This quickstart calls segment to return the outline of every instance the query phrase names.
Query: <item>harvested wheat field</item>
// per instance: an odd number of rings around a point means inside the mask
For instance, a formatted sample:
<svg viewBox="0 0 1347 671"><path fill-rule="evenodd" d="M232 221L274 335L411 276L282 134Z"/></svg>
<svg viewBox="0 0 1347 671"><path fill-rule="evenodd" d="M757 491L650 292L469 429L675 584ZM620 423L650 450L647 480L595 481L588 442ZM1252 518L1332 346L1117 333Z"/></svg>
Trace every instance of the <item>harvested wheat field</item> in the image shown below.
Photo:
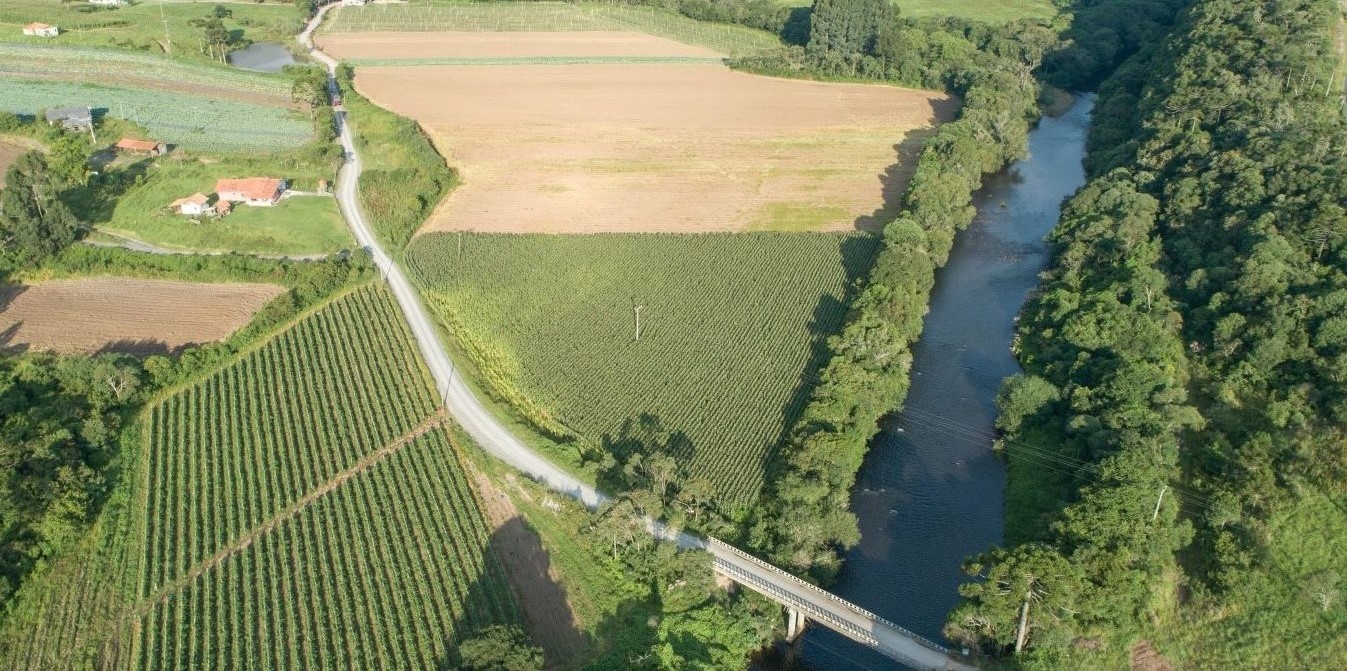
<svg viewBox="0 0 1347 671"><path fill-rule="evenodd" d="M175 352L189 345L220 340L242 327L258 309L285 291L284 287L266 284L214 284L120 278L93 278L87 279L46 281L27 285L0 285L0 347L11 349L66 352L118 351L139 354Z"/></svg>
<svg viewBox="0 0 1347 671"><path fill-rule="evenodd" d="M827 231L878 228L903 192L922 144L935 125L951 116L958 104L942 93L879 86L825 83L769 78L735 72L717 64L603 65L433 65L359 68L356 87L376 103L422 123L463 182L442 204L422 232L464 230L519 233L694 232L761 230Z"/></svg>
<svg viewBox="0 0 1347 671"><path fill-rule="evenodd" d="M559 32L495 32L461 31L457 32L430 32L330 33L319 37L320 46L326 52L342 60L395 58L406 59L460 58L468 59L559 57L679 57L722 58L721 54L706 48L682 43L643 33L615 31Z"/></svg>

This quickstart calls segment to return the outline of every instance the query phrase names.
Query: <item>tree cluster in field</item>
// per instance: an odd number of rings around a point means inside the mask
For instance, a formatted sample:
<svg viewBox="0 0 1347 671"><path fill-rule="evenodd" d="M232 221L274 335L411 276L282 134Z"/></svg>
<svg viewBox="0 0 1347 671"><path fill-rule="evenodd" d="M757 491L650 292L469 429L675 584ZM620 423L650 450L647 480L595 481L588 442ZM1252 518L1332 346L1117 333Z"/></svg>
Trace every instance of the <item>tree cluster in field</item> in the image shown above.
<svg viewBox="0 0 1347 671"><path fill-rule="evenodd" d="M380 152L382 161L395 164L388 167L367 167L362 173L359 185L361 202L365 212L373 221L377 234L395 250L402 250L456 181L456 173L448 167L418 124L412 120L379 108L356 92L353 83L353 69L344 65L339 72L339 79L348 113L357 115L354 127L358 143L372 154L389 145L396 145L400 151L395 154Z"/></svg>
<svg viewBox="0 0 1347 671"><path fill-rule="evenodd" d="M1029 75L1051 41L1019 42L1015 39L1032 25L1016 23L990 33L1001 37L978 41L962 30L922 36L923 44L935 39L960 45L951 61L942 61L938 53L912 52L913 63L930 59L923 67L940 75L965 100L959 118L944 125L925 143L898 217L883 229L884 244L841 332L829 340L830 357L804 411L780 451L774 481L764 500L749 542L781 565L826 579L839 567L838 551L859 541L857 522L848 505L851 488L879 419L901 405L907 390L911 343L919 336L935 270L946 262L955 234L970 223L975 212L970 200L985 175L997 171L1026 150L1028 125L1037 115L1037 84ZM836 65L873 60L895 25L894 10L883 0L820 0L814 7L810 44L802 50L799 73L837 77ZM900 81L901 63L886 61L874 76ZM762 65L761 61L740 61L740 66ZM850 49L866 50L859 60Z"/></svg>
<svg viewBox="0 0 1347 671"><path fill-rule="evenodd" d="M1020 325L1022 376L1010 380L1001 392L1002 424L1010 460L1064 471L1065 478L1047 479L1056 498L1015 534L1020 542L978 558L968 567L983 579L964 588L969 601L950 617L949 634L991 653L1018 652L1024 663L1057 669L1101 646L1125 649L1142 623L1164 621L1175 582L1186 584L1186 613L1240 613L1249 588L1285 593L1311 621L1329 627L1343 575L1321 576L1321 587L1287 583L1270 523L1311 493L1341 500L1347 482L1347 138L1333 36L1340 9L1334 0L1265 3L1248 0L1198 0L1165 44L1143 49L1102 87L1089 162L1092 181L1071 199L1053 236L1054 259L1041 293L1027 307ZM1311 639L1284 611L1259 619L1240 646Z"/></svg>
<svg viewBox="0 0 1347 671"><path fill-rule="evenodd" d="M128 356L60 357L49 355L0 356L0 462L5 470L0 482L0 613L25 576L39 563L56 557L75 542L101 504L111 485L107 468L118 453L121 427L133 414L141 397L141 371L138 361Z"/></svg>

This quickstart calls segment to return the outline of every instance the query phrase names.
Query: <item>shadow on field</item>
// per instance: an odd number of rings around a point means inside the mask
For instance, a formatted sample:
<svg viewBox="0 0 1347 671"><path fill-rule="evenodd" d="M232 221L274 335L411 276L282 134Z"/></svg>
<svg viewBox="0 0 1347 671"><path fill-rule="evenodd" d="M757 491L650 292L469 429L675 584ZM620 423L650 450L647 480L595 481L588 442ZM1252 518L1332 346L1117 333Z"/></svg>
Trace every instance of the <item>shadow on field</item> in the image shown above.
<svg viewBox="0 0 1347 671"><path fill-rule="evenodd" d="M12 324L0 328L0 349L10 353L15 353L27 351L27 344L10 345L24 322L17 321ZM16 284L0 284L0 325L6 323L3 314L14 300L28 289L28 285Z"/></svg>
<svg viewBox="0 0 1347 671"><path fill-rule="evenodd" d="M872 213L857 218L853 223L854 229L868 231L882 231L883 227L894 219L901 210L909 181L915 169L918 158L926 142L936 130L931 125L908 131L903 140L891 147L895 153L895 162L888 167L883 174L877 176L881 186L881 206ZM937 106L936 118L948 118Z"/></svg>
<svg viewBox="0 0 1347 671"><path fill-rule="evenodd" d="M128 338L107 342L100 347L94 354L128 354L140 357L146 357L156 355L177 355L188 349L196 346L201 343L187 343L171 348L166 342L149 338L141 339L132 339Z"/></svg>
<svg viewBox="0 0 1347 671"><path fill-rule="evenodd" d="M861 287L860 280L867 275L880 248L880 238L873 236L852 236L845 239L840 248L841 261L845 270L844 294L840 299L830 295L821 295L815 307L809 326L812 341L810 355L800 376L800 381L781 410L781 432L772 448L763 455L761 466L765 483L769 484L777 478L779 463L776 457L781 445L786 442L808 403L820 379L820 375L831 354L827 340L841 331L847 315L848 307Z"/></svg>
<svg viewBox="0 0 1347 671"><path fill-rule="evenodd" d="M536 644L543 648L546 668L558 668L575 659L585 648L588 642L578 628L568 602L567 590L553 576L550 554L542 544L539 536L523 517L516 515L498 528L491 537L491 550L502 562L511 584L525 629Z"/></svg>
<svg viewBox="0 0 1347 671"><path fill-rule="evenodd" d="M115 169L110 169L92 177L87 184L63 192L60 197L66 204L80 214L82 219L92 225L110 221L119 199L145 176L151 163L151 159L145 158Z"/></svg>
<svg viewBox="0 0 1347 671"><path fill-rule="evenodd" d="M670 431L658 416L650 413L642 413L635 419L627 418L616 433L607 433L602 436L600 454L603 461L596 481L600 490L610 492L623 492L632 489L633 485L623 467L637 454L645 458L660 454L672 457L680 464L691 463L695 457L695 445L682 430Z"/></svg>

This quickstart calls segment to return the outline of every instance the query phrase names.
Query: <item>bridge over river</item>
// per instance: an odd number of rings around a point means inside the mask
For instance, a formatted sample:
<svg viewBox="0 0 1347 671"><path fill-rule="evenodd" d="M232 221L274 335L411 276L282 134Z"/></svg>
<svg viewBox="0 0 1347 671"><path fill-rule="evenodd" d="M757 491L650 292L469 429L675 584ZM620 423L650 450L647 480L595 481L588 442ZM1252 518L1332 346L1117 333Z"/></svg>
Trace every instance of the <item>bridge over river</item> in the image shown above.
<svg viewBox="0 0 1347 671"><path fill-rule="evenodd" d="M336 105L336 120L346 159L338 177L336 195L341 211L357 242L367 250L392 290L448 411L483 449L537 481L594 509L607 500L606 496L533 451L492 416L456 372L432 322L414 289L394 259L383 250L360 209L357 185L362 167L355 140L344 111ZM715 571L784 605L790 614L791 635L799 634L806 619L867 645L904 664L921 669L975 669L948 650L716 539L705 540L685 533L668 534L661 525L651 524L652 533L685 547L700 547L713 555ZM298 37L314 58L329 69L329 92L336 103L337 88L335 73L339 62L313 46L312 34L334 4L326 4Z"/></svg>

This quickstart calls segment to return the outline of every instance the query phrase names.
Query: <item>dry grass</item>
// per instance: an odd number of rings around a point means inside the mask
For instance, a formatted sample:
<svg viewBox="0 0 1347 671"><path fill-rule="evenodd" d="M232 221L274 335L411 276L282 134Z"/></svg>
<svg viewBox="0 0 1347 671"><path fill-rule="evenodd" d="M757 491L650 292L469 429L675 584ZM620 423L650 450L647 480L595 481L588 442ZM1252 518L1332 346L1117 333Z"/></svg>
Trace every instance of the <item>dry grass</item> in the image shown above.
<svg viewBox="0 0 1347 671"><path fill-rule="evenodd" d="M637 57L668 56L716 58L721 55L709 49L637 32L603 31L577 32L488 32L461 31L428 33L420 32L334 33L320 36L319 42L323 50L342 60L358 59L495 58L564 57Z"/></svg>
<svg viewBox="0 0 1347 671"><path fill-rule="evenodd" d="M40 282L30 285L0 285L0 348L66 352L120 351L140 354L178 351L189 345L223 339L246 323L257 310L286 289L270 284L212 284L119 278L94 278Z"/></svg>
<svg viewBox="0 0 1347 671"><path fill-rule="evenodd" d="M922 142L936 124L952 116L956 103L943 94L890 87L775 79L734 72L718 65L411 66L360 68L356 87L378 104L421 122L451 164L462 172L462 184L441 205L423 231L467 230L516 233L677 232L875 229L881 224L905 187Z"/></svg>
<svg viewBox="0 0 1347 671"><path fill-rule="evenodd" d="M25 138L0 136L0 189L5 186L5 176L11 166L22 154L35 149L43 149L42 145L36 141Z"/></svg>

